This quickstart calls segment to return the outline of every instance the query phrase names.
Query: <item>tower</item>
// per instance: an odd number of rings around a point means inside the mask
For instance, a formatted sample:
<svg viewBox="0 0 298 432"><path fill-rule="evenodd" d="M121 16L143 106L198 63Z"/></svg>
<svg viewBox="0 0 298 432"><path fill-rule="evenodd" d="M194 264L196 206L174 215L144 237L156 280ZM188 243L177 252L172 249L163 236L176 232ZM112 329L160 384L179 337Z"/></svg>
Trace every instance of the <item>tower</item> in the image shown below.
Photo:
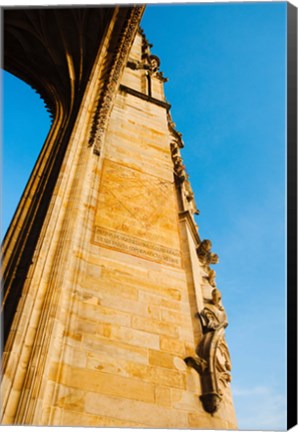
<svg viewBox="0 0 298 432"><path fill-rule="evenodd" d="M13 424L193 428L214 429L237 428L229 382L231 363L224 335L227 319L212 267L219 259L212 249L211 241L200 238L193 214L198 212L190 182L181 157L182 139L171 118L169 105L164 96L165 78L160 70L160 59L153 54L143 32L139 28L143 7L115 7L111 8L8 10L4 13L6 40L4 66L28 82L41 94L53 116L53 124L4 242L3 270L5 286L3 301L5 324L4 370L2 382L3 424Z"/></svg>

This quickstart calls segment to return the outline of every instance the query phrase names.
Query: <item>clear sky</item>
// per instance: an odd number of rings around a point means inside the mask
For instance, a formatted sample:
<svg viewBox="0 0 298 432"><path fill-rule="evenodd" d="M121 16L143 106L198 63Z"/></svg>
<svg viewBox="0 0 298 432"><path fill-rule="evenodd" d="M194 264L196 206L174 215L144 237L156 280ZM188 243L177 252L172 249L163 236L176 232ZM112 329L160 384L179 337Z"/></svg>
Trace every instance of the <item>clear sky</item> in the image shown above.
<svg viewBox="0 0 298 432"><path fill-rule="evenodd" d="M217 273L217 285L221 292L230 323L226 333L232 360L232 389L240 429L286 429L285 348L285 231L286 79L286 3L269 3L153 5L147 6L141 25L149 41L153 44L152 52L161 58L161 69L170 81L164 85L167 99L172 105L171 114L178 130L182 133L185 146L182 153L200 211L197 221L201 238L209 238L213 244L213 251L219 255L220 263L214 267ZM48 130L50 122L43 103L35 93L20 82L4 72L3 77L4 100L3 123L3 232L5 232Z"/></svg>
<svg viewBox="0 0 298 432"><path fill-rule="evenodd" d="M153 45L152 52L161 57L161 69L170 80L165 87L167 98L172 105L172 117L184 140L183 158L190 176L200 214L197 218L201 237L212 240L214 252L219 254L220 263L214 267L217 273L217 281L229 319L229 326L226 332L232 359L232 387L239 427L246 429L281 429L285 427L285 229L285 149L286 29L286 3L241 3L235 4L212 4L148 6L142 24L148 39Z"/></svg>

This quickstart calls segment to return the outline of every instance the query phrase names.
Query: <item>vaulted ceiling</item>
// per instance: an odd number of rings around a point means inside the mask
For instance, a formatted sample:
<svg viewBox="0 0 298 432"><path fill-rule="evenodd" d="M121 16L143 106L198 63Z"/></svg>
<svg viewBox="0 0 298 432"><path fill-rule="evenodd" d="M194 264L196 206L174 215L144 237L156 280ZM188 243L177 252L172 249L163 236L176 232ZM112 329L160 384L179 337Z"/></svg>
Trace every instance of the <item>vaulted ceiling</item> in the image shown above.
<svg viewBox="0 0 298 432"><path fill-rule="evenodd" d="M50 8L42 7L38 8L5 8L3 12L4 40L4 51L3 68L26 82L38 92L44 100L49 110L54 115L57 103L62 104L64 112L69 111L84 88L88 79L91 67L115 8L111 7L80 7Z"/></svg>

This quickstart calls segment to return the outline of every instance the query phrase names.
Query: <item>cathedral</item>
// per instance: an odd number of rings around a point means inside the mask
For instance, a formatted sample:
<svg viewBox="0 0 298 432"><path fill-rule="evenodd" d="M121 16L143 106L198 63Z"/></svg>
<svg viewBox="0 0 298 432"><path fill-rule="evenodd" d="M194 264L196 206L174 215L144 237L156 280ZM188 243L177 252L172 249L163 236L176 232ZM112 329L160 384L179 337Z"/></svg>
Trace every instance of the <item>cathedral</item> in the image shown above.
<svg viewBox="0 0 298 432"><path fill-rule="evenodd" d="M51 128L3 242L3 287L2 300L3 326L3 369L1 391L3 425L78 426L155 428L236 429L237 423L230 385L232 364L225 336L228 321L216 280L215 266L219 260L210 240L201 238L194 216L199 212L181 153L184 143L171 116L171 107L164 95L165 78L158 58L140 25L145 6L5 9L3 15L4 41L4 68L33 87L44 100L52 118Z"/></svg>

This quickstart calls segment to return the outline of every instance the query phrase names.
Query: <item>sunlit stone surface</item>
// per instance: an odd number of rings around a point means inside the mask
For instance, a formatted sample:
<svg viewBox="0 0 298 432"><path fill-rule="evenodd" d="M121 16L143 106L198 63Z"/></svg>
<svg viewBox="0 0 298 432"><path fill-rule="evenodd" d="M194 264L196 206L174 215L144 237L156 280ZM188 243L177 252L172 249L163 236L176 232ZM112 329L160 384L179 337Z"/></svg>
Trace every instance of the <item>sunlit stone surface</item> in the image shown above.
<svg viewBox="0 0 298 432"><path fill-rule="evenodd" d="M201 242L193 215L198 212L180 153L183 144L170 115L170 106L165 99L163 87L166 80L160 70L160 61L151 52L143 32L138 30L143 8L113 8L111 12L101 14L104 29L89 79L83 78L76 67L78 60L64 38L70 85L62 98L59 79L53 84L56 90L48 102L54 117L53 126L4 244L6 277L5 305L8 318L2 387L3 424L172 428L231 429L237 428L230 387L230 361L223 334L226 324L224 311L211 267L219 259L211 250L211 242ZM43 93L46 100L51 91L43 76ZM35 77L28 72L26 79L35 85ZM78 84L78 80L85 85L84 92Z"/></svg>

